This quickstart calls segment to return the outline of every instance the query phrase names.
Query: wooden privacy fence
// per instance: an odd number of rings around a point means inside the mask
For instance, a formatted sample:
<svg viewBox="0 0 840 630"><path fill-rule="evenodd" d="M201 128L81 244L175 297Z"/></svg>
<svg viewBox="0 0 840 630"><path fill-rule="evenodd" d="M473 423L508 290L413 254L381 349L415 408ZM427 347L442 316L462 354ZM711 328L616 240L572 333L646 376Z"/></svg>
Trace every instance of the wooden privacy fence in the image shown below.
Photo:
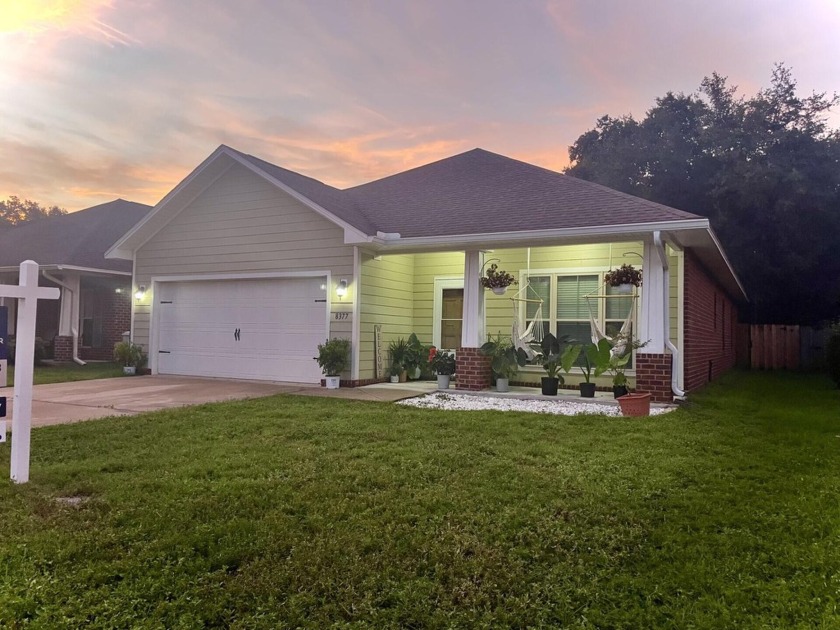
<svg viewBox="0 0 840 630"><path fill-rule="evenodd" d="M794 370L800 368L800 327L796 325L750 325L740 324L738 328L738 338L736 347L739 364L755 369L777 370L781 369Z"/></svg>

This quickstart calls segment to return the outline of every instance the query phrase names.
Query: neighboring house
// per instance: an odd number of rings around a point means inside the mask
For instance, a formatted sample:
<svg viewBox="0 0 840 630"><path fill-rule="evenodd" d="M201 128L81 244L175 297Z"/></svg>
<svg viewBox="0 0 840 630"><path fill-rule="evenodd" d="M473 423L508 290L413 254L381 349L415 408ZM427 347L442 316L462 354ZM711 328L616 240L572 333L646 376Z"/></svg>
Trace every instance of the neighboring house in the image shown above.
<svg viewBox="0 0 840 630"><path fill-rule="evenodd" d="M0 283L18 283L19 264L25 260L33 260L41 265L41 286L55 286L61 289L61 300L39 300L36 335L44 340L50 357L60 361L70 361L75 357L85 360L111 360L114 345L130 327L131 303L130 293L132 269L132 262L105 258L104 253L113 242L144 217L152 207L120 199L69 214L32 221L0 232ZM15 317L15 300L6 300L10 310L10 334L14 335Z"/></svg>
<svg viewBox="0 0 840 630"><path fill-rule="evenodd" d="M600 326L615 332L631 307L635 309L637 336L649 342L634 358L631 381L660 401L696 388L733 365L736 306L747 298L712 231L707 219L479 149L342 191L222 145L109 250L108 257L135 261L133 287L144 295L133 303L133 340L148 348L152 372L317 383L316 345L332 335L352 339L351 385L383 380L389 340L416 332L423 342L457 350L458 387L476 390L490 385L486 359L477 352L489 333L509 335L514 317L530 320L536 307L480 289L483 261L493 259L544 299L543 316L552 331L588 339L591 325L585 294L598 289L609 268L628 262L644 269L644 284L637 300L592 299L592 314ZM537 382L543 370L527 367L517 380Z"/></svg>

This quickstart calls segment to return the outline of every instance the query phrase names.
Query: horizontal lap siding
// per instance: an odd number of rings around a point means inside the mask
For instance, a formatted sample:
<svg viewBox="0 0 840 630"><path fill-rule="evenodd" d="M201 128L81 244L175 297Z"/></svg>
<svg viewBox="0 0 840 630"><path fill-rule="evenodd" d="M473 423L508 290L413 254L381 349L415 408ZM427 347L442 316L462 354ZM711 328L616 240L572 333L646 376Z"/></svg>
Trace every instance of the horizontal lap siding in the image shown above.
<svg viewBox="0 0 840 630"><path fill-rule="evenodd" d="M410 255L383 256L378 260L374 260L371 254L361 253L361 286L360 317L359 380L371 379L375 377L374 325L382 325L382 349L385 356L385 369L387 370L387 351L389 342L399 337L408 337L413 331L413 296L414 256Z"/></svg>
<svg viewBox="0 0 840 630"><path fill-rule="evenodd" d="M152 276L203 274L261 273L305 271L331 271L334 285L340 278L353 278L353 248L344 244L344 230L243 167L234 166L193 201L136 253L135 283L150 288L141 304L135 304L134 325L134 340L148 348L149 337ZM348 295L338 307L334 287L330 287L333 310L346 310L352 306L354 287L350 286ZM331 335L350 338L351 323L332 323Z"/></svg>
<svg viewBox="0 0 840 630"><path fill-rule="evenodd" d="M434 295L434 282L436 278L462 278L464 273L464 252L445 252L420 254L415 255L414 280L414 330L423 344L431 344L433 339Z"/></svg>

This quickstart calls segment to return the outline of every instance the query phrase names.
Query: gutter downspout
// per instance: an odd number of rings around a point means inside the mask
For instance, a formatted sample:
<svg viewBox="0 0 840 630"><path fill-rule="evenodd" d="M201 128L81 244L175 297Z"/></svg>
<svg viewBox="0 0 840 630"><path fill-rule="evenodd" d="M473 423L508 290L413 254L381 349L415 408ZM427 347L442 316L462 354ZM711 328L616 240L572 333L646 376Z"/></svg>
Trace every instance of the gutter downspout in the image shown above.
<svg viewBox="0 0 840 630"><path fill-rule="evenodd" d="M684 399L687 392L679 388L679 377L678 370L680 362L680 351L673 343L670 338L670 275L668 259L661 236L661 231L653 231L653 242L661 262L664 276L663 280L664 306L664 338L665 344L672 354L672 365L671 388L675 398L680 399Z"/></svg>
<svg viewBox="0 0 840 630"><path fill-rule="evenodd" d="M80 359L78 355L78 329L71 325L72 345L72 357L74 362L81 366L86 365L86 362ZM55 277L50 275L47 271L42 271L42 275L47 279L60 286L72 296L74 292L72 288L64 282ZM73 315L72 301L71 304L71 320L75 319Z"/></svg>

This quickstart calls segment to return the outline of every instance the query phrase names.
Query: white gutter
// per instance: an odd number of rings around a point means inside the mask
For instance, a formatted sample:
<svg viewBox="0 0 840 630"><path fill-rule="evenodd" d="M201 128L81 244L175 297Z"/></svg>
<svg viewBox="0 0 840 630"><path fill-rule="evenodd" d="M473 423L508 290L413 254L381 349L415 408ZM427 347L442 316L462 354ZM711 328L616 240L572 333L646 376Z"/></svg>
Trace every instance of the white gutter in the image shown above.
<svg viewBox="0 0 840 630"><path fill-rule="evenodd" d="M687 392L679 388L679 377L680 351L673 343L670 338L670 275L668 259L661 237L661 231L653 231L653 243L660 259L663 270L664 315L663 319L664 325L664 338L665 344L672 354L672 365L671 388L676 398L684 398Z"/></svg>
<svg viewBox="0 0 840 630"><path fill-rule="evenodd" d="M649 233L653 231L673 231L703 229L709 230L709 220L704 218L659 222L635 223L616 225L528 230L523 231L416 237L401 237L399 233L378 233L361 241L345 241L346 244L360 244L367 243L375 246L384 251L397 251L418 248L434 247L438 248L476 246L482 246L488 243L503 242L511 244L520 243L532 243L536 240L553 240L567 238L583 238L615 236L620 237L638 233Z"/></svg>
<svg viewBox="0 0 840 630"><path fill-rule="evenodd" d="M72 297L74 291L69 285L55 277L50 275L47 271L42 270L42 275L47 279L60 286L65 290L69 292L71 296L71 321L75 320ZM78 355L78 329L71 325L72 345L72 357L74 362L81 366L86 365L86 362L80 359Z"/></svg>

